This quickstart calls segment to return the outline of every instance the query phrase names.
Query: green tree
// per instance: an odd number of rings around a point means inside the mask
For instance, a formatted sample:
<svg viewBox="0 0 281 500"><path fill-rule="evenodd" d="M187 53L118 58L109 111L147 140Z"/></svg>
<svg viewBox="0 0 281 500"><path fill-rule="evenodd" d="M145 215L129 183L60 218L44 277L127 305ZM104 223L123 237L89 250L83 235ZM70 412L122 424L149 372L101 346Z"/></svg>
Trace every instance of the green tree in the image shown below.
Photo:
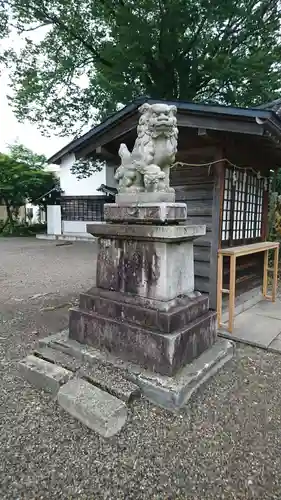
<svg viewBox="0 0 281 500"><path fill-rule="evenodd" d="M17 161L12 156L0 153L0 197L1 203L5 205L7 212L7 220L3 227L9 224L11 232L17 221L17 216L20 208L28 201L35 204L40 204L44 195L58 185L58 181L52 172L47 172L41 169L36 169L28 164Z"/></svg>
<svg viewBox="0 0 281 500"><path fill-rule="evenodd" d="M41 155L34 152L22 144L16 142L13 144L9 145L8 150L9 148L9 156L18 162L26 164L31 168L37 170L45 169L47 165L47 159L45 155Z"/></svg>
<svg viewBox="0 0 281 500"><path fill-rule="evenodd" d="M5 13L9 12L10 19L8 25L15 27L25 40L25 47L17 54L12 49L3 55L10 63L14 92L12 104L18 119L27 118L45 125L45 131L56 127L61 134L77 133L79 124L92 124L107 114L142 94L155 98L190 100L238 105L254 105L275 98L279 92L281 80L280 2L275 0L60 0L0 0ZM36 42L34 36L37 28L43 36ZM2 14L4 26L7 30L6 14Z"/></svg>

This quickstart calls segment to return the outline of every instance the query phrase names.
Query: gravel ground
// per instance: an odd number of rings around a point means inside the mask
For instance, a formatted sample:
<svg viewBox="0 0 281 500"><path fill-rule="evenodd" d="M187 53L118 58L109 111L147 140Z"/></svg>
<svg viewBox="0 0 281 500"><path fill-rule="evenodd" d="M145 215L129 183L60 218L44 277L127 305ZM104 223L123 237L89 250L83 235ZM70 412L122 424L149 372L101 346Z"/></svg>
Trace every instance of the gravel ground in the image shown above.
<svg viewBox="0 0 281 500"><path fill-rule="evenodd" d="M69 304L74 303L80 291L94 285L95 244L83 243L57 247L54 242L44 242L31 239L0 239L0 309L1 313L0 332L0 427L0 498L4 500L39 500L43 499L86 500L106 499L115 500L127 499L166 500L171 499L214 500L252 499L271 500L281 498L280 450L281 434L280 386L281 374L281 356L242 346L238 347L235 359L201 389L183 411L176 416L141 400L132 404L128 423L118 436L105 441L65 413L50 397L35 390L18 377L17 362L32 349L39 337L63 328L67 323Z"/></svg>

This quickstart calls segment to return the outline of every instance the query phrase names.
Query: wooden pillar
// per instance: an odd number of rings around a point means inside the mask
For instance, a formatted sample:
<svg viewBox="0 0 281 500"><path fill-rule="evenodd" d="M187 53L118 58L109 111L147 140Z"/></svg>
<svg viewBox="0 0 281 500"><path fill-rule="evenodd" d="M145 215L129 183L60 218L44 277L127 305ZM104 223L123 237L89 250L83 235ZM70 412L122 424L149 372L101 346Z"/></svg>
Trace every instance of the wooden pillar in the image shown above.
<svg viewBox="0 0 281 500"><path fill-rule="evenodd" d="M268 186L267 191L264 191L263 201L262 216L262 226L261 233L262 241L266 241L268 237L269 227L269 223L268 219L269 215L269 177L268 179Z"/></svg>
<svg viewBox="0 0 281 500"><path fill-rule="evenodd" d="M217 308L217 299L218 255L218 249L221 248L221 237L222 217L223 203L224 183L225 163L223 159L224 157L224 151L219 147L215 155L215 160L220 160L213 165L214 179L212 213L212 231L210 255L210 267L209 286L210 308L216 310Z"/></svg>
<svg viewBox="0 0 281 500"><path fill-rule="evenodd" d="M264 253L264 262L263 281L263 295L265 299L267 297L268 283L268 266L269 252L267 249Z"/></svg>
<svg viewBox="0 0 281 500"><path fill-rule="evenodd" d="M279 251L279 247L276 247L274 251L274 260L273 279L272 300L272 302L274 302L276 301L276 297L278 282L278 275Z"/></svg>

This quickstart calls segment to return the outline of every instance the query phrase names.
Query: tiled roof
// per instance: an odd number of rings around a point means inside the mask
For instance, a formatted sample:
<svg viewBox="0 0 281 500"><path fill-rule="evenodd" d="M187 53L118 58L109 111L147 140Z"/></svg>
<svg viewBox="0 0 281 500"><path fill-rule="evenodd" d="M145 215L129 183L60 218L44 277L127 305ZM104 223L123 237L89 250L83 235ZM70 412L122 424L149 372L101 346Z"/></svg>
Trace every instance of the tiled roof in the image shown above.
<svg viewBox="0 0 281 500"><path fill-rule="evenodd" d="M257 107L260 109L270 110L275 112L280 118L281 116L281 98L280 98L267 103L263 104Z"/></svg>

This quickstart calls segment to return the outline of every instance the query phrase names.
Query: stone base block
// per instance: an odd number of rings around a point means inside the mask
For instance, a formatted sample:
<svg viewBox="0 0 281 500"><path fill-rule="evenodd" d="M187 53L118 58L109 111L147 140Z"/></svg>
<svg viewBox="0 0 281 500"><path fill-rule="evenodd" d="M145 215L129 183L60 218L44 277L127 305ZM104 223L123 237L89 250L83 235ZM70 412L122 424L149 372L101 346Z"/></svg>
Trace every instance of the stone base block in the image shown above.
<svg viewBox="0 0 281 500"><path fill-rule="evenodd" d="M223 339L219 339L214 345L191 363L187 365L174 377L167 377L156 374L143 371L143 372L130 373L130 377L140 388L144 396L155 404L169 410L177 410L184 406L195 392L210 378L214 375L233 357L235 348L233 343Z"/></svg>
<svg viewBox="0 0 281 500"><path fill-rule="evenodd" d="M216 339L216 313L208 312L194 321L187 324L185 328L171 334L164 334L123 321L117 321L109 317L76 309L70 309L69 332L70 339L102 349L106 350L126 360L137 363L153 371L170 376L177 372L182 366L192 361L207 349L212 346Z"/></svg>
<svg viewBox="0 0 281 500"><path fill-rule="evenodd" d="M234 343L224 339L219 339L206 351L198 358L191 363L183 367L173 378L146 370L138 365L124 361L105 351L102 351L90 346L81 344L73 340L69 339L68 331L66 329L64 332L49 336L40 340L40 346L47 346L60 351L65 352L72 356L77 360L82 360L90 366L94 374L98 365L98 373L102 371L106 367L111 373L110 379L107 379L107 385L110 385L116 373L117 379L121 375L129 380L134 384L139 387L144 397L150 400L155 404L163 407L169 410L176 410L185 405L194 392L220 369L233 357L234 351ZM114 391L114 383L112 387Z"/></svg>
<svg viewBox="0 0 281 500"><path fill-rule="evenodd" d="M61 387L58 393L57 399L61 407L88 427L104 437L110 437L119 432L126 422L127 416L127 408L124 402L96 387L84 380L77 378L70 381Z"/></svg>
<svg viewBox="0 0 281 500"><path fill-rule="evenodd" d="M187 324L208 312L209 307L209 300L207 295L201 295L192 298L186 297L181 297L175 305L172 304L165 310L158 309L159 301L153 304L153 300L147 301L141 301L141 297L94 288L87 293L80 294L80 302L79 306L81 310L91 312L123 322L125 318L127 323L131 323L146 328L153 329L158 333L172 333L177 330L185 328Z"/></svg>
<svg viewBox="0 0 281 500"><path fill-rule="evenodd" d="M33 355L28 356L19 363L19 371L23 378L27 380L31 385L50 393L54 396L58 393L60 386L68 381L73 375L73 373L62 367L39 358Z"/></svg>
<svg viewBox="0 0 281 500"><path fill-rule="evenodd" d="M113 367L107 363L103 363L101 360L94 362L91 359L91 363L85 362L78 372L79 377L88 381L94 385L123 401L129 403L136 398L140 396L140 390L138 386L126 378L121 370Z"/></svg>
<svg viewBox="0 0 281 500"><path fill-rule="evenodd" d="M87 230L93 234L105 236L99 238L98 247L96 282L98 288L108 290L134 294L145 298L165 301L174 299L179 296L191 293L194 289L194 269L193 238L205 233L205 227L197 226L172 226L129 224L96 223L87 226Z"/></svg>
<svg viewBox="0 0 281 500"><path fill-rule="evenodd" d="M118 193L115 198L117 204L121 204L142 203L157 203L161 202L174 203L175 201L175 192L171 190L171 192L130 192Z"/></svg>
<svg viewBox="0 0 281 500"><path fill-rule="evenodd" d="M35 350L35 354L37 357L50 363L58 365L72 372L76 372L81 366L81 362L66 354L58 351L49 347L45 346Z"/></svg>
<svg viewBox="0 0 281 500"><path fill-rule="evenodd" d="M160 223L158 224L184 222L187 218L187 207L185 203L161 203L140 203L117 205L119 204L104 204L104 220L110 222L125 222L145 224L154 223Z"/></svg>

